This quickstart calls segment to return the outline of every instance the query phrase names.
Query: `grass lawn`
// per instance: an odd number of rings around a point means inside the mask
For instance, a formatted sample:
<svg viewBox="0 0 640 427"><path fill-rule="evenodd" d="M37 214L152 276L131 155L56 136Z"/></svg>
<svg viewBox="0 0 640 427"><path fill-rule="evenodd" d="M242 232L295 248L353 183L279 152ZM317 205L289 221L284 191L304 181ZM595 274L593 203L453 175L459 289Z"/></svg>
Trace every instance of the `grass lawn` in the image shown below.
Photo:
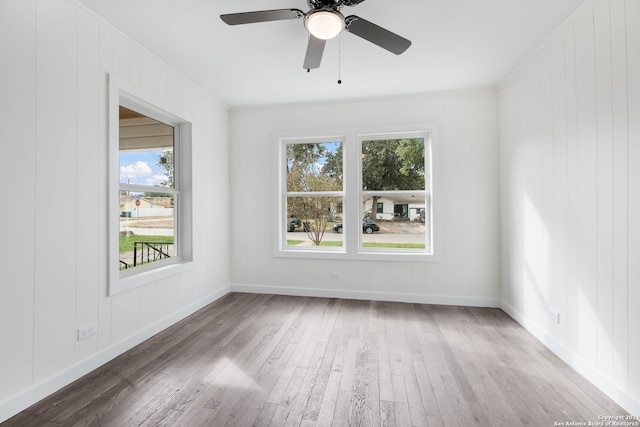
<svg viewBox="0 0 640 427"><path fill-rule="evenodd" d="M319 246L323 246L340 247L344 244L340 241L321 241ZM301 240L287 240L287 246L295 246L309 241Z"/></svg>
<svg viewBox="0 0 640 427"><path fill-rule="evenodd" d="M320 246L343 247L343 242L341 241L321 241L320 244Z"/></svg>
<svg viewBox="0 0 640 427"><path fill-rule="evenodd" d="M425 244L415 243L393 243L371 242L364 242L362 247L377 248L396 248L419 249L425 249ZM343 247L343 242L339 241L322 241L320 246ZM304 240L287 240L287 246L294 246L299 245L305 242Z"/></svg>
<svg viewBox="0 0 640 427"><path fill-rule="evenodd" d="M344 244L340 241L321 241L319 246L323 246L340 247ZM287 240L287 246L295 246L309 241L301 240Z"/></svg>
<svg viewBox="0 0 640 427"><path fill-rule="evenodd" d="M425 244L415 243L393 243L371 242L364 242L362 247L381 248L397 248L420 249L425 249Z"/></svg>
<svg viewBox="0 0 640 427"><path fill-rule="evenodd" d="M167 243L173 243L174 239L173 236L153 236L135 235L133 236L121 236L119 243L119 252L121 253L132 252L134 249L134 242L139 241L150 242Z"/></svg>

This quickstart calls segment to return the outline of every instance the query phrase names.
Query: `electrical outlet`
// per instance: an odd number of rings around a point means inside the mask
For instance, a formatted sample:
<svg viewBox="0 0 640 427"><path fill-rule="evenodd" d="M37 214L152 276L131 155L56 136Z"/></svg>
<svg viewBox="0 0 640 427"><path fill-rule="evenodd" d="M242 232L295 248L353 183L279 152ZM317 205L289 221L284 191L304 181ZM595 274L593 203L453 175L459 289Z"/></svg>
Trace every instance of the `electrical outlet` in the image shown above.
<svg viewBox="0 0 640 427"><path fill-rule="evenodd" d="M556 324L560 324L560 313L558 312L553 312L552 315L552 321Z"/></svg>
<svg viewBox="0 0 640 427"><path fill-rule="evenodd" d="M339 271L331 271L330 274L331 279L337 280L341 279L341 272Z"/></svg>
<svg viewBox="0 0 640 427"><path fill-rule="evenodd" d="M78 328L77 335L77 340L79 341L87 338L97 333L97 324L93 323L93 324L88 325Z"/></svg>

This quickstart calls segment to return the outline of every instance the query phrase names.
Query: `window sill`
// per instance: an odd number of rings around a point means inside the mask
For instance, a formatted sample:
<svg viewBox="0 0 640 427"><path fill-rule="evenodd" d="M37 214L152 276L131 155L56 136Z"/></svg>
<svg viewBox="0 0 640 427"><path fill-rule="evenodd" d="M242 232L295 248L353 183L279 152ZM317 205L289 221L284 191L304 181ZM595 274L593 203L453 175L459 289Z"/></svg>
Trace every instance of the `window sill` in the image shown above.
<svg viewBox="0 0 640 427"><path fill-rule="evenodd" d="M192 270L195 268L193 261L187 260L181 260L179 259L162 266L153 265L153 268L146 271L137 271L123 275L121 271L110 283L110 296L112 296L147 284Z"/></svg>
<svg viewBox="0 0 640 427"><path fill-rule="evenodd" d="M383 251L369 252L355 252L319 250L309 249L310 250L290 249L281 249L274 251L273 256L279 258L316 259L360 261L382 261L405 262L412 262L435 263L440 262L439 256L427 253L411 252L387 252Z"/></svg>

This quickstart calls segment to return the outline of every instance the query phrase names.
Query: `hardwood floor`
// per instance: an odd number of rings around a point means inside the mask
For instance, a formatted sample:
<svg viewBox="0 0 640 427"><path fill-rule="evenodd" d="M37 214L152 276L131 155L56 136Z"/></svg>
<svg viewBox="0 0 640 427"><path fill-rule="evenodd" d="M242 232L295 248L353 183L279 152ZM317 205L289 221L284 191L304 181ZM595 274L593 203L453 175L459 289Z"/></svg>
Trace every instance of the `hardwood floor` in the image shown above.
<svg viewBox="0 0 640 427"><path fill-rule="evenodd" d="M599 415L622 415L624 411L550 352L500 309L492 309L232 293L138 346L2 424L8 426L88 425L93 426L360 426L554 426L554 422L597 421Z"/></svg>

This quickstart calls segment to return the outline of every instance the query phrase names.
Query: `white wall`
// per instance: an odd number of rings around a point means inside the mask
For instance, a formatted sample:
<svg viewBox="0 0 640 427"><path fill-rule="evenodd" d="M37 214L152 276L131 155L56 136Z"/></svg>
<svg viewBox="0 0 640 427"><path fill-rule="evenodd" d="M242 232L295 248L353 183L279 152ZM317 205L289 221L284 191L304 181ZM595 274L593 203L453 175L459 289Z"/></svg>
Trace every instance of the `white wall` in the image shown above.
<svg viewBox="0 0 640 427"><path fill-rule="evenodd" d="M232 289L311 295L323 295L411 301L487 305L496 305L499 300L499 237L497 92L483 91L369 100L330 104L296 105L232 110L230 124L231 133L232 237ZM273 183L276 176L273 161L273 131L310 130L424 122L438 122L440 138L440 192L435 203L441 203L442 233L439 237L441 258L438 263L350 261L287 259L273 257L273 229L279 220L273 217ZM341 279L330 279L330 271L341 271Z"/></svg>
<svg viewBox="0 0 640 427"><path fill-rule="evenodd" d="M596 0L588 3L501 86L500 92L502 261L502 286L505 308L568 362L634 414L640 413L640 209L640 2L636 0ZM560 322L552 317L559 312Z"/></svg>
<svg viewBox="0 0 640 427"><path fill-rule="evenodd" d="M215 224L229 224L228 109L173 70L71 0L0 0L0 137L3 159L0 176L3 187L0 227L0 421L211 300L229 291L229 229ZM107 72L175 106L193 117L194 245L195 270L112 297L107 297ZM98 324L98 334L77 343L76 328L93 323Z"/></svg>

